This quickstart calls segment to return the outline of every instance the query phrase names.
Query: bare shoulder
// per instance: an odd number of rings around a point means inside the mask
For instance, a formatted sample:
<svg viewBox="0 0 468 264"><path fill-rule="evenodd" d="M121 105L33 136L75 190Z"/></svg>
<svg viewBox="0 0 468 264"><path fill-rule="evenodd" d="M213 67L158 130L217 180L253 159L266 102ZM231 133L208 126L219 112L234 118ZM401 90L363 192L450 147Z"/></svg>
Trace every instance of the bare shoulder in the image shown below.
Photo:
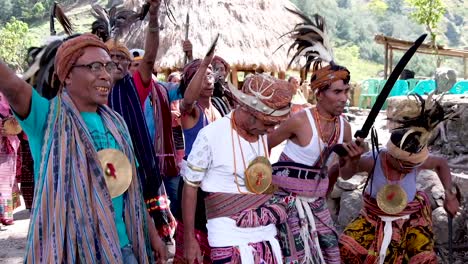
<svg viewBox="0 0 468 264"><path fill-rule="evenodd" d="M346 142L350 142L352 139L352 132L350 123L347 120L344 116L341 116L341 118L343 121L344 125L344 129L343 133L344 133L343 137L343 141Z"/></svg>
<svg viewBox="0 0 468 264"><path fill-rule="evenodd" d="M433 170L441 166L445 166L444 165L448 166L448 162L446 158L430 154L426 160L425 160L421 166L421 169Z"/></svg>

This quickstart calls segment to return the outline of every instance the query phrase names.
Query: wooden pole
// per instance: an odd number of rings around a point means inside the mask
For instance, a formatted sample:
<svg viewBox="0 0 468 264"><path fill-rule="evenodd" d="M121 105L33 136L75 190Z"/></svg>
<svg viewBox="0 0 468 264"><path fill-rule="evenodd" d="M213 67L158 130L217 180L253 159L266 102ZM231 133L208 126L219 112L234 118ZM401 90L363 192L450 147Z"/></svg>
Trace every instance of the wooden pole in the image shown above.
<svg viewBox="0 0 468 264"><path fill-rule="evenodd" d="M284 71L280 71L278 75L278 79L285 80L286 76L286 73Z"/></svg>
<svg viewBox="0 0 468 264"><path fill-rule="evenodd" d="M387 68L388 70L388 59L389 55L388 57L388 48L389 47L388 43L385 43L385 52L384 69L384 79L387 79L388 75Z"/></svg>
<svg viewBox="0 0 468 264"><path fill-rule="evenodd" d="M393 50L390 46L389 61L389 71L390 73L393 69Z"/></svg>
<svg viewBox="0 0 468 264"><path fill-rule="evenodd" d="M233 68L232 68L231 72L231 76L232 84L236 87L238 88L238 74L237 74L238 72L236 67L235 67Z"/></svg>
<svg viewBox="0 0 468 264"><path fill-rule="evenodd" d="M464 79L468 79L468 57L464 57Z"/></svg>

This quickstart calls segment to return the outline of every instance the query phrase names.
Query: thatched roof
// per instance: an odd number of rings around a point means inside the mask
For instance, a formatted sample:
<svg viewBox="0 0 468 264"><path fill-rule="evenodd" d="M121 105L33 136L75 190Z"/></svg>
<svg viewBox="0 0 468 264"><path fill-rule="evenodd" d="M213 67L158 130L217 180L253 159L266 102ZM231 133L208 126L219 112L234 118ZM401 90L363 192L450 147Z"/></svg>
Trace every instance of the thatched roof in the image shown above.
<svg viewBox="0 0 468 264"><path fill-rule="evenodd" d="M286 0L171 0L170 4L176 20L176 24L171 23L166 17L164 24L164 28L160 33L160 45L156 65L162 69L171 69L183 67L182 41L185 37L185 24L187 11L190 5L190 21L189 38L193 45L193 52L194 58L202 58L217 33L220 33L216 54L222 57L231 65L240 70L262 68L266 71L285 71L290 58L287 54L287 45L274 53L281 44L288 41L287 37L279 39L281 35L290 31L299 20L285 9L285 7L297 9L293 4ZM129 34L125 39L129 48L143 48L147 22L145 22ZM141 0L125 0L126 7L141 6Z"/></svg>

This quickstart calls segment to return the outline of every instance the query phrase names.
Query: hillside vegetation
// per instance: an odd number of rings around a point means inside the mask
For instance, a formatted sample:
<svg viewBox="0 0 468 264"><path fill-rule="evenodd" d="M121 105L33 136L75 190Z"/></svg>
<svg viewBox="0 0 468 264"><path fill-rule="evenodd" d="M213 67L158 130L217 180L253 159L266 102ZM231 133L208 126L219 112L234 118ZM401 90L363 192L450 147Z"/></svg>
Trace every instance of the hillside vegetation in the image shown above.
<svg viewBox="0 0 468 264"><path fill-rule="evenodd" d="M380 34L408 40L413 40L426 31L425 27L416 23L409 15L415 9L405 0L291 0L297 7L307 14L319 13L325 17L334 48L336 61L348 67L352 71L352 80L359 81L367 78L381 76L384 59L384 46L374 43L374 35ZM50 34L49 29L49 13L53 0L0 0L0 24L1 28L0 35L0 57L4 58L8 63L20 70L24 67L24 56L26 48L31 45L41 45ZM442 19L437 25L437 42L447 47L462 49L468 45L468 35L463 33L468 30L468 1L458 0L444 0L445 12ZM93 19L89 12L91 3L98 2L103 5L108 5L108 0L97 1L87 0L63 0L59 3L66 6L66 11L73 23L77 32L88 32ZM409 68L415 71L417 76L431 76L436 68L436 57L428 55L416 55L410 63ZM463 60L444 58L441 65L457 69L458 73L463 73ZM6 59L7 54L14 53L15 61L11 62ZM5 43L4 38L18 38L13 42ZM395 62L400 58L402 52L395 52ZM56 23L56 29L60 35L60 26ZM29 30L24 31L25 27Z"/></svg>

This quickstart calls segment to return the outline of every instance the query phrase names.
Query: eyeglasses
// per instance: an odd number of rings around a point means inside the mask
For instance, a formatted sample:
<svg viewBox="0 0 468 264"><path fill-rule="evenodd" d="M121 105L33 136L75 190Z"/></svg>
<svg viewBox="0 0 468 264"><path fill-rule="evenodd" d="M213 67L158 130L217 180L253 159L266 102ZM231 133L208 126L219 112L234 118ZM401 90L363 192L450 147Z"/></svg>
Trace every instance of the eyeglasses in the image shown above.
<svg viewBox="0 0 468 264"><path fill-rule="evenodd" d="M105 63L97 62L92 62L94 63L78 65L73 65L73 67L84 67L89 68L91 72L97 74L97 73L101 73L104 68L108 73L111 73L117 69L117 65L113 62L108 62L104 64Z"/></svg>

